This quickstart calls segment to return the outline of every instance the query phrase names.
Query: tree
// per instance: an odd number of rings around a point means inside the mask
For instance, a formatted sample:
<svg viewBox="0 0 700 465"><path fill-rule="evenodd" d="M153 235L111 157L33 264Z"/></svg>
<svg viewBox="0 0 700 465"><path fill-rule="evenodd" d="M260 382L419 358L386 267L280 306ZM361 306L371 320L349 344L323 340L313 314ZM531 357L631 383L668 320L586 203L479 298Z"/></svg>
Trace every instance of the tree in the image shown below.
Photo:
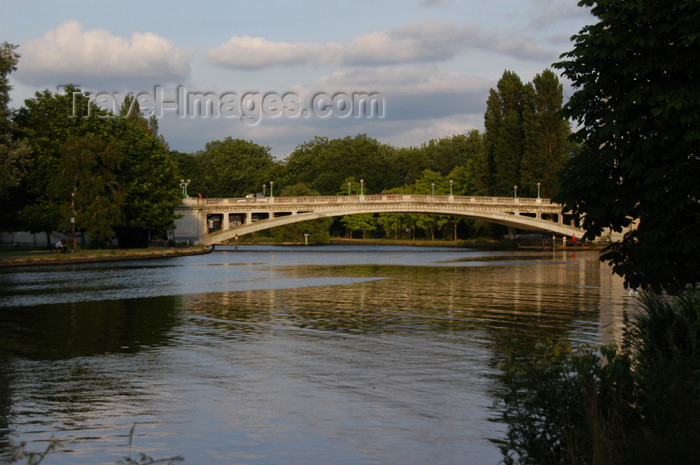
<svg viewBox="0 0 700 465"><path fill-rule="evenodd" d="M16 229L20 228L34 232L45 232L49 243L50 233L59 229L61 211L70 201L70 197L61 196L55 187L61 156L61 147L71 137L79 138L88 134L103 135L103 130L109 122L105 117L107 113L96 109L92 117L70 117L68 110L75 103L75 111L77 115L88 115L88 98L82 98L72 101L72 96L80 93L79 89L68 85L63 93L53 93L47 90L35 93L34 98L25 100L24 106L18 109L14 115L13 122L26 137L31 147L32 159L31 175L26 177L19 188L22 192L18 202L18 212L12 218L11 225Z"/></svg>
<svg viewBox="0 0 700 465"><path fill-rule="evenodd" d="M277 165L270 153L270 147L261 146L253 142L227 137L226 139L209 142L205 145L205 149L197 154L205 178L201 180L193 177L193 192L200 192L209 197L241 197L251 193L261 191L263 185L275 180L277 171ZM191 176L182 176L189 179Z"/></svg>
<svg viewBox="0 0 700 465"><path fill-rule="evenodd" d="M479 195L507 195L512 192L513 186L518 184L520 175L520 167L523 150L523 131L522 122L523 100L523 85L518 75L511 71L505 71L497 84L497 90L491 89L487 102L487 109L484 116L485 123L484 148L477 172L476 187Z"/></svg>
<svg viewBox="0 0 700 465"><path fill-rule="evenodd" d="M108 144L98 136L87 135L82 137L70 137L61 147L57 174L54 185L58 198L65 199L62 206L59 227L64 230L71 230L71 218L74 218L76 228L85 232L92 238L99 241L115 235L115 228L122 225L124 218L123 211L124 193L117 180L116 170L118 166L120 155L116 142Z"/></svg>
<svg viewBox="0 0 700 465"><path fill-rule="evenodd" d="M353 231L362 231L362 238L365 239L368 232L376 231L378 224L374 214L368 213L364 214L359 214L349 215L342 217L341 222L343 225Z"/></svg>
<svg viewBox="0 0 700 465"><path fill-rule="evenodd" d="M78 217L77 223L84 231L91 230L93 240L116 232L122 245L145 245L151 231L162 232L172 227L175 218L174 209L181 201L177 183L178 178L166 147L160 138L153 133L154 127L142 117L126 117L116 116L94 107L89 108L89 98L74 87L68 85L64 92L55 94L47 90L35 93L35 98L26 100L24 106L17 111L14 120L30 141L33 155L33 164L31 174L22 185L23 203L18 218L20 225L32 231L53 231L66 228L67 209L77 200L93 222Z"/></svg>
<svg viewBox="0 0 700 465"><path fill-rule="evenodd" d="M330 139L318 137L297 147L295 151L286 159L284 170L284 184L292 184L302 182L324 195L333 195L343 180L350 176L365 180L365 188L371 189L372 193L379 192L397 185L399 174L392 171L389 161L389 155L392 149L365 134L359 134L354 137L349 136L341 139Z"/></svg>
<svg viewBox="0 0 700 465"><path fill-rule="evenodd" d="M568 156L568 144L567 139L570 133L569 123L560 114L563 101L563 90L558 78L555 73L550 70L545 70L540 74L536 75L532 82L525 86L524 93L523 125L524 139L524 147L520 170L519 192L524 196L534 197L538 193L537 184L540 183L540 195L547 197L551 197L559 191L559 173L562 169Z"/></svg>
<svg viewBox="0 0 700 465"><path fill-rule="evenodd" d="M151 125L145 126L128 118L119 117L112 120L113 124L110 134L110 140L116 140L120 154L120 165L117 171L117 180L126 195L123 202L124 225L116 230L122 246L145 246L153 233L161 234L173 227L175 218L174 210L181 202L181 194L178 187L179 177L174 164L168 154L168 148L159 137L153 134Z"/></svg>
<svg viewBox="0 0 700 465"><path fill-rule="evenodd" d="M562 178L562 187L556 200L563 202L570 211L581 216L586 239L596 238L608 227L618 232L638 221L637 228L625 234L623 240L606 248L601 258L612 264L614 272L623 276L627 285L675 292L687 284L700 281L700 94L700 37L697 26L700 22L700 1L674 0L660 3L637 0L618 2L583 0L578 5L588 7L599 22L583 28L573 39L575 43L573 50L562 55L562 61L554 65L573 82L576 91L564 108L565 115L576 120L581 128L574 134L582 150L568 162Z"/></svg>
<svg viewBox="0 0 700 465"><path fill-rule="evenodd" d="M9 82L9 74L16 70L20 55L16 50L17 46L4 42L0 47L0 200L5 200L11 190L18 186L27 173L31 162L31 151L26 140L17 137L15 125L11 122L9 104L9 93L12 88Z"/></svg>

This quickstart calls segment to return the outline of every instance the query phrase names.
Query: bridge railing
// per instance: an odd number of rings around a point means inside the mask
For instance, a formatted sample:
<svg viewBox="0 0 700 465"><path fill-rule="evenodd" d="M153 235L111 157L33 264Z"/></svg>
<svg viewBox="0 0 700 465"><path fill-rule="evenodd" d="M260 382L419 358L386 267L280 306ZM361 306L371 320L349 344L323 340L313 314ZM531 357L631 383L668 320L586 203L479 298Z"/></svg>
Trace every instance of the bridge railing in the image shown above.
<svg viewBox="0 0 700 465"><path fill-rule="evenodd" d="M284 205L314 204L398 203L402 202L425 203L474 204L487 205L552 205L551 200L543 198L527 198L470 196L429 195L419 194L374 194L376 195L352 196L308 196L286 197L240 198L217 198L189 199L184 201L184 205L201 205L205 206L224 205L263 205L267 204Z"/></svg>

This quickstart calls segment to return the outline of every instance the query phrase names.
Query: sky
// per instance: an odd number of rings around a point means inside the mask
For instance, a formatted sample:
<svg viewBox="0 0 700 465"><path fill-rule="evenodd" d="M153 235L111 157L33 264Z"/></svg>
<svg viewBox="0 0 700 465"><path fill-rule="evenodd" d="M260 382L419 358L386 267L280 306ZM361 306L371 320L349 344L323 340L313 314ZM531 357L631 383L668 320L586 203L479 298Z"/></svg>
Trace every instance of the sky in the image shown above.
<svg viewBox="0 0 700 465"><path fill-rule="evenodd" d="M267 147L276 158L284 158L300 145L316 137L341 138L362 133L397 147L417 146L434 139L482 129L487 96L505 70L514 71L527 83L573 47L570 38L594 18L574 0L254 0L244 1L122 0L1 0L0 40L19 45L20 59L17 71L11 75L11 106L18 108L37 91L63 92L67 83L89 92L95 104L107 109L118 108L126 94L137 95L142 112L157 117L161 133L172 149L192 153L203 150L207 142L228 137L246 139ZM574 91L563 78L565 97Z"/></svg>

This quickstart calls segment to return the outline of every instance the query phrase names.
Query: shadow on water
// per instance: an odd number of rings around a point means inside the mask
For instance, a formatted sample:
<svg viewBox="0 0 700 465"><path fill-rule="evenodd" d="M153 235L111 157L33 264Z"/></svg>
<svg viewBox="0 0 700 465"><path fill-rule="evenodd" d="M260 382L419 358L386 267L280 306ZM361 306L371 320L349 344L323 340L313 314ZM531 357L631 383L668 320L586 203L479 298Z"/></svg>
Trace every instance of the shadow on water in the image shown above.
<svg viewBox="0 0 700 465"><path fill-rule="evenodd" d="M166 296L146 299L131 299L65 303L35 307L24 307L13 309L4 309L0 314L0 338L4 357L21 357L33 360L57 360L75 357L88 357L116 353L129 353L167 343L169 333L179 320L174 305L178 298Z"/></svg>
<svg viewBox="0 0 700 465"><path fill-rule="evenodd" d="M17 410L15 403L24 393L22 387L28 378L25 369L27 365L44 367L30 374L31 382L40 387L41 403L65 405L69 409L90 408L89 404L106 392L128 392L128 380L112 376L104 370L94 370L73 360L103 358L121 354L133 354L168 344L174 327L178 324L176 297L156 297L158 298L94 301L3 309L0 313L0 452L8 446L9 419ZM65 364L72 365L70 379L62 378L66 374L61 368Z"/></svg>

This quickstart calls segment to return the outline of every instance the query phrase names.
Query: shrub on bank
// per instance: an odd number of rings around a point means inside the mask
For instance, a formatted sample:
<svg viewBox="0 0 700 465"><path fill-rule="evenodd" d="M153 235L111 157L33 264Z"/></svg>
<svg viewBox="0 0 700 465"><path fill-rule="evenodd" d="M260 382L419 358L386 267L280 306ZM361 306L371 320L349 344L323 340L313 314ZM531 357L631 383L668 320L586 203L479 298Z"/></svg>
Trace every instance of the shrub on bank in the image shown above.
<svg viewBox="0 0 700 465"><path fill-rule="evenodd" d="M503 365L505 387L499 402L504 420L508 426L507 436L501 447L505 464L616 464L700 463L700 445L696 442L700 428L700 286L695 286L672 298L647 293L641 297L644 311L633 317L621 347L605 346L597 350L587 347L574 350L569 343L547 341L541 344L533 355L520 355L514 350Z"/></svg>

